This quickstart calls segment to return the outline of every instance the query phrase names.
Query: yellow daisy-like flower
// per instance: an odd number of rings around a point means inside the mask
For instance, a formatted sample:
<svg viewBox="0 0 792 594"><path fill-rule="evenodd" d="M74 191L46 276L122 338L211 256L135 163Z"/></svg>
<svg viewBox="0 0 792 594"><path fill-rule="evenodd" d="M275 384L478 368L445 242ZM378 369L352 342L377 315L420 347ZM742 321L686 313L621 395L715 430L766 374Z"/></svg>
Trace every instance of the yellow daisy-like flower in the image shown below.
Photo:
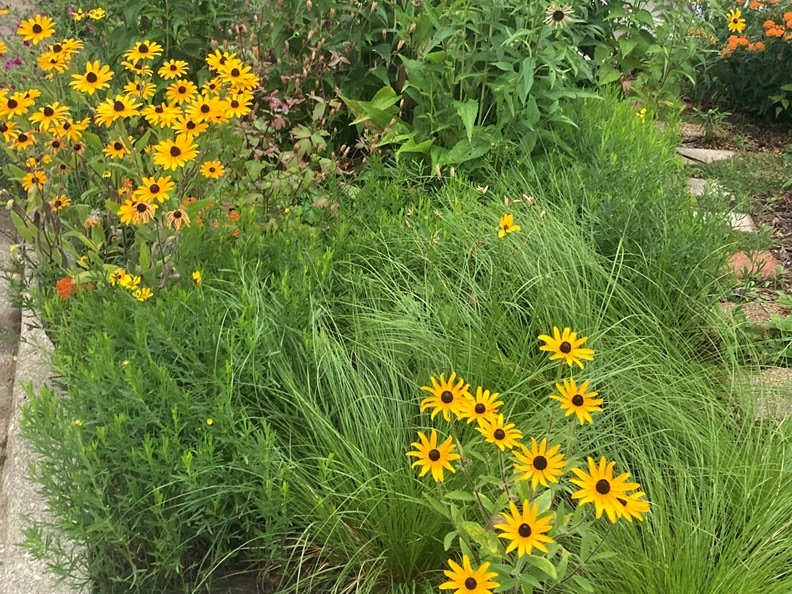
<svg viewBox="0 0 792 594"><path fill-rule="evenodd" d="M154 72L150 67L149 68L143 60L138 60L136 61L122 61L121 63L124 68L129 71L134 72L136 76L141 77L146 77L150 76Z"/></svg>
<svg viewBox="0 0 792 594"><path fill-rule="evenodd" d="M130 62L142 60L151 60L162 54L163 49L161 45L156 42L147 40L142 42L136 42L133 48L124 53L124 58Z"/></svg>
<svg viewBox="0 0 792 594"><path fill-rule="evenodd" d="M571 378L563 380L563 385L557 383L555 386L558 393L550 396L551 399L560 401L562 410L566 411L565 416L576 415L581 425L585 422L593 423L592 412L601 412L602 399L596 397L598 392L587 392L589 385L589 380L585 381L578 387L574 379Z"/></svg>
<svg viewBox="0 0 792 594"><path fill-rule="evenodd" d="M117 283L123 288L128 290L133 291L137 289L141 281L141 276L134 276L126 272Z"/></svg>
<svg viewBox="0 0 792 594"><path fill-rule="evenodd" d="M74 21L78 22L86 18L86 16L85 12L81 9L77 9L72 13L72 17Z"/></svg>
<svg viewBox="0 0 792 594"><path fill-rule="evenodd" d="M50 52L45 52L37 58L38 67L47 72L54 70L60 73L64 72L68 67L68 57L64 54L57 54Z"/></svg>
<svg viewBox="0 0 792 594"><path fill-rule="evenodd" d="M218 179L224 175L224 168L220 161L207 161L201 164L200 172L204 177L214 179Z"/></svg>
<svg viewBox="0 0 792 594"><path fill-rule="evenodd" d="M617 509L620 516L631 522L633 518L643 521L643 515L650 512L650 503L644 499L646 493L640 491L623 495L616 498L621 507Z"/></svg>
<svg viewBox="0 0 792 594"><path fill-rule="evenodd" d="M491 393L479 386L477 388L475 398L466 398L460 412L460 419L467 419L468 424L475 421L480 425L483 420L491 420L497 413L497 409L503 405L502 401L498 400L499 393Z"/></svg>
<svg viewBox="0 0 792 594"><path fill-rule="evenodd" d="M158 105L150 105L143 109L142 114L150 125L162 127L169 126L182 116L181 110L177 107L162 103Z"/></svg>
<svg viewBox="0 0 792 594"><path fill-rule="evenodd" d="M114 99L108 98L96 108L95 121L108 127L118 119L131 117L139 114L139 104L132 98L127 96L117 95Z"/></svg>
<svg viewBox="0 0 792 594"><path fill-rule="evenodd" d="M146 287L135 289L132 293L133 297L140 302L143 302L152 297L153 293L150 288Z"/></svg>
<svg viewBox="0 0 792 594"><path fill-rule="evenodd" d="M136 225L145 224L151 221L155 214L157 205L147 202L130 198L123 202L116 213L120 218L121 224L128 224Z"/></svg>
<svg viewBox="0 0 792 594"><path fill-rule="evenodd" d="M36 45L45 39L50 37L55 34L54 22L52 18L39 14L32 18L22 21L17 29L17 33L22 36L25 41L29 41Z"/></svg>
<svg viewBox="0 0 792 594"><path fill-rule="evenodd" d="M246 92L232 94L226 101L228 106L227 113L232 117L242 117L250 113L253 99L252 93Z"/></svg>
<svg viewBox="0 0 792 594"><path fill-rule="evenodd" d="M45 131L56 128L67 119L69 112L69 107L60 105L57 101L42 108L30 117L31 123L38 123L40 130Z"/></svg>
<svg viewBox="0 0 792 594"><path fill-rule="evenodd" d="M469 387L460 377L455 385L456 372L452 372L447 382L444 373L440 375L439 383L433 375L430 379L432 386L423 386L419 389L429 392L431 396L424 399L420 404L421 413L428 408L433 408L431 415L432 420L440 411L447 422L451 420L450 414L453 413L456 417L460 417L466 400L470 398Z"/></svg>
<svg viewBox="0 0 792 594"><path fill-rule="evenodd" d="M56 52L61 51L66 54L71 58L81 50L84 46L83 42L74 38L68 38L63 40L60 44L55 44L50 47L50 51Z"/></svg>
<svg viewBox="0 0 792 594"><path fill-rule="evenodd" d="M13 117L26 114L31 106L35 103L34 98L25 92L20 91L14 93L10 96L5 96L0 104L0 119L9 119Z"/></svg>
<svg viewBox="0 0 792 594"><path fill-rule="evenodd" d="M645 122L646 114L647 114L647 110L645 107L635 112L636 117L642 122Z"/></svg>
<svg viewBox="0 0 792 594"><path fill-rule="evenodd" d="M557 483L567 462L560 451L560 443L547 449L547 439L543 438L539 444L535 438L531 438L532 445L530 451L525 445L520 444L521 452L513 452L518 462L514 464L515 470L520 473L516 480L531 480L532 489L536 490L539 484L545 487L549 487L549 483Z"/></svg>
<svg viewBox="0 0 792 594"><path fill-rule="evenodd" d="M407 456L416 457L417 461L413 462L412 467L420 466L421 470L418 476L423 477L431 470L433 478L440 483L444 480L444 469L456 472L450 462L461 458L459 454L452 452L456 448L450 435L441 445L437 445L437 433L433 428L429 440L424 433L418 431L419 441L411 444L416 450L408 452Z"/></svg>
<svg viewBox="0 0 792 594"><path fill-rule="evenodd" d="M584 368L583 360L593 361L594 350L580 347L589 337L577 338L577 333L571 331L569 327L564 328L563 333L559 332L559 328L553 327L553 337L546 335L541 335L537 338L547 343L539 348L540 350L551 352L550 361L564 359L569 366L576 364L582 369Z"/></svg>
<svg viewBox="0 0 792 594"><path fill-rule="evenodd" d="M535 548L543 552L548 552L546 545L554 540L547 535L551 528L552 515L539 516L537 503L531 504L528 500L524 500L521 513L513 501L509 502L511 515L502 515L503 523L496 524L495 528L502 531L499 537L510 541L506 549L506 555L516 549L518 557L528 554Z"/></svg>
<svg viewBox="0 0 792 594"><path fill-rule="evenodd" d="M515 428L515 423L505 423L504 414L499 414L490 419L482 421L477 429L484 437L487 442L495 444L500 450L511 449L519 445L519 441L522 437L522 432Z"/></svg>
<svg viewBox="0 0 792 594"><path fill-rule="evenodd" d="M110 69L108 65L103 65L98 61L86 62L85 72L82 74L73 74L70 85L78 91L87 94L92 95L98 90L103 89L108 87L114 73Z"/></svg>
<svg viewBox="0 0 792 594"><path fill-rule="evenodd" d="M122 158L131 153L123 139L119 138L108 143L103 152L107 157L114 158Z"/></svg>
<svg viewBox="0 0 792 594"><path fill-rule="evenodd" d="M178 134L193 138L208 130L208 124L204 122L195 120L187 116L182 116L170 127Z"/></svg>
<svg viewBox="0 0 792 594"><path fill-rule="evenodd" d="M45 143L48 149L50 149L53 153L57 153L62 149L64 145L61 139L56 137Z"/></svg>
<svg viewBox="0 0 792 594"><path fill-rule="evenodd" d="M192 272L191 278L194 285L199 286L202 284L202 274L199 270L195 270L197 271Z"/></svg>
<svg viewBox="0 0 792 594"><path fill-rule="evenodd" d="M177 135L175 140L163 140L154 147L153 159L154 163L166 169L170 169L174 170L183 166L188 162L194 160L197 155L198 146L192 142L192 137L184 135Z"/></svg>
<svg viewBox="0 0 792 594"><path fill-rule="evenodd" d="M64 195L60 195L54 198L48 202L53 212L58 212L63 209L71 205L71 200L68 196Z"/></svg>
<svg viewBox="0 0 792 594"><path fill-rule="evenodd" d="M235 58L228 60L218 68L218 74L224 81L230 84L231 88L237 91L246 91L255 89L259 84L259 77L251 73L252 67L245 65L239 60Z"/></svg>
<svg viewBox="0 0 792 594"><path fill-rule="evenodd" d="M744 18L742 18L742 12L738 9L733 9L728 12L726 16L728 21L727 25L729 32L742 33L746 26L746 22Z"/></svg>
<svg viewBox="0 0 792 594"><path fill-rule="evenodd" d="M546 18L544 19L544 23L554 28L558 29L563 28L572 21L573 9L567 5L551 5L546 12Z"/></svg>
<svg viewBox="0 0 792 594"><path fill-rule="evenodd" d="M38 190L42 190L44 186L47 182L47 178L45 173L41 171L37 171L35 172L31 172L25 175L21 183L25 191L29 191L32 187L36 187Z"/></svg>
<svg viewBox="0 0 792 594"><path fill-rule="evenodd" d="M202 93L208 96L214 96L219 93L223 86L223 81L218 75L205 83L202 87Z"/></svg>
<svg viewBox="0 0 792 594"><path fill-rule="evenodd" d="M100 7L87 11L87 17L93 20L100 20L102 19L107 15L104 9Z"/></svg>
<svg viewBox="0 0 792 594"><path fill-rule="evenodd" d="M572 472L579 478L569 481L581 488L572 494L572 499L579 499L579 505L594 503L596 511L596 518L600 518L604 511L611 522L615 523L618 517L623 516L626 507L619 502L618 498L624 499L627 492L641 488L638 483L627 482L630 473L624 473L615 478L613 476L615 461L608 462L605 457L601 458L598 466L592 457L588 457L588 473L578 468L572 468Z"/></svg>
<svg viewBox="0 0 792 594"><path fill-rule="evenodd" d="M167 227L177 230L180 230L182 226L189 227L190 225L190 218L186 211L180 208L167 212Z"/></svg>
<svg viewBox="0 0 792 594"><path fill-rule="evenodd" d="M499 221L499 226L498 237L503 238L506 234L521 230L521 226L513 224L513 214L504 214Z"/></svg>
<svg viewBox="0 0 792 594"><path fill-rule="evenodd" d="M156 87L153 83L141 80L135 80L127 83L123 89L129 96L138 97L144 100L147 100L154 96L156 92Z"/></svg>
<svg viewBox="0 0 792 594"><path fill-rule="evenodd" d="M76 142L80 140L83 132L87 129L90 124L90 118L86 118L82 120L75 121L68 117L64 122L59 125L55 131L55 135L65 140Z"/></svg>
<svg viewBox="0 0 792 594"><path fill-rule="evenodd" d="M214 422L212 418L207 418L206 420L206 424L210 426L213 425Z"/></svg>
<svg viewBox="0 0 792 594"><path fill-rule="evenodd" d="M122 268L117 268L108 275L108 280L110 284L114 286L122 280L128 273Z"/></svg>
<svg viewBox="0 0 792 594"><path fill-rule="evenodd" d="M188 65L186 61L172 59L165 62L158 71L159 76L167 80L177 78L187 73L188 69Z"/></svg>
<svg viewBox="0 0 792 594"><path fill-rule="evenodd" d="M11 143L11 147L16 150L24 150L33 145L36 141L35 134L31 131L26 131L24 132L20 131L13 139Z"/></svg>
<svg viewBox="0 0 792 594"><path fill-rule="evenodd" d="M13 121L7 121L3 122L0 122L0 134L2 134L5 141L8 142L14 139L18 133L17 124Z"/></svg>
<svg viewBox="0 0 792 594"><path fill-rule="evenodd" d="M215 71L225 64L228 60L232 60L236 58L236 53L222 52L219 49L214 51L214 53L207 55L206 61L208 68Z"/></svg>
<svg viewBox="0 0 792 594"><path fill-rule="evenodd" d="M137 188L133 194L133 199L137 199L144 202L150 202L157 199L160 203L169 200L169 192L173 189L175 185L170 176L155 178L153 177L149 178L143 177L142 181L142 185Z"/></svg>
<svg viewBox="0 0 792 594"><path fill-rule="evenodd" d="M192 81L186 80L177 80L169 85L166 90L166 99L177 106L190 101L197 95L198 91L196 86Z"/></svg>
<svg viewBox="0 0 792 594"><path fill-rule="evenodd" d="M499 587L501 584L492 580L498 577L497 572L487 572L490 566L490 562L483 563L478 569L474 570L467 555L463 555L462 566L456 563L452 560L447 561L451 570L444 570L444 574L449 580L438 587L442 590L454 590L453 594L492 594L494 589Z"/></svg>
<svg viewBox="0 0 792 594"><path fill-rule="evenodd" d="M1 56L7 53L7 46L4 41L0 41L0 56Z"/></svg>
<svg viewBox="0 0 792 594"><path fill-rule="evenodd" d="M202 96L189 103L186 109L186 114L189 118L199 122L207 122L211 123L217 110L217 100L206 96Z"/></svg>

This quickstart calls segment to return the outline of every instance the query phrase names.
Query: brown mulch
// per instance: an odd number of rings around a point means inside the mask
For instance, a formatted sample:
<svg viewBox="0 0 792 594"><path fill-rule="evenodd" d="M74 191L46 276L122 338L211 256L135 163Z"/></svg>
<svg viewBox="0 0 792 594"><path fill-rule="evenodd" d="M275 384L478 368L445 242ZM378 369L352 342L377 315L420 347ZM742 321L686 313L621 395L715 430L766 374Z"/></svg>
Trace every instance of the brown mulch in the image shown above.
<svg viewBox="0 0 792 594"><path fill-rule="evenodd" d="M704 128L702 124L687 122L682 124L683 145L714 149L754 152L784 152L785 148L792 143L792 122L785 121L775 122L743 114L733 114L726 119L725 125L717 126L715 138L708 140L704 140ZM688 115L692 117L692 110Z"/></svg>
<svg viewBox="0 0 792 594"><path fill-rule="evenodd" d="M773 230L773 244L771 251L776 258L788 271L792 271L792 189L753 196L752 201L753 218L758 225L766 225Z"/></svg>

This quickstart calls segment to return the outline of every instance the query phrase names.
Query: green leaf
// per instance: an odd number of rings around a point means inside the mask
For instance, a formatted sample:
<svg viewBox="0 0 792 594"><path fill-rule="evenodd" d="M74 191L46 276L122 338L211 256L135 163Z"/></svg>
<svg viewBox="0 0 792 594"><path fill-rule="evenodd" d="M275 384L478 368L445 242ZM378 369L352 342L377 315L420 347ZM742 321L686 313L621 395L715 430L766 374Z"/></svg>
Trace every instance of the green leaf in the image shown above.
<svg viewBox="0 0 792 594"><path fill-rule="evenodd" d="M448 509L440 502L429 494L424 492L424 499L428 506L436 511L443 517L448 517Z"/></svg>
<svg viewBox="0 0 792 594"><path fill-rule="evenodd" d="M599 84L604 85L610 84L617 81L621 78L621 72L615 68L607 64L603 64L600 69L599 76Z"/></svg>
<svg viewBox="0 0 792 594"><path fill-rule="evenodd" d="M555 565L546 558L533 555L527 555L526 557L527 562L549 576L553 579L557 579L557 573Z"/></svg>
<svg viewBox="0 0 792 594"><path fill-rule="evenodd" d="M453 543L454 538L459 535L458 531L454 530L445 535L443 542L444 551L448 551Z"/></svg>
<svg viewBox="0 0 792 594"><path fill-rule="evenodd" d="M143 239L138 238L139 249L140 251L139 260L139 264L143 273L146 274L150 270L151 266L151 254L150 249L147 243Z"/></svg>
<svg viewBox="0 0 792 594"><path fill-rule="evenodd" d="M618 41L619 46L622 57L626 57L634 50L638 42L628 37L624 38L620 38Z"/></svg>
<svg viewBox="0 0 792 594"><path fill-rule="evenodd" d="M461 501L466 501L470 502L475 501L474 495L468 492L457 490L445 494L445 497L449 499Z"/></svg>
<svg viewBox="0 0 792 594"><path fill-rule="evenodd" d="M444 165L454 165L478 158L490 151L490 142L479 137L475 137L471 140L464 139L459 141L452 149L442 156L439 162Z"/></svg>
<svg viewBox="0 0 792 594"><path fill-rule="evenodd" d="M524 104L533 85L534 81L534 74L536 66L535 59L532 57L526 57L523 61L522 65L520 85L518 91L521 102Z"/></svg>
<svg viewBox="0 0 792 594"><path fill-rule="evenodd" d="M541 515L546 512L550 509L552 502L553 497L553 493L550 489L546 489L541 495L533 501L538 505L538 511Z"/></svg>
<svg viewBox="0 0 792 594"><path fill-rule="evenodd" d="M464 125L468 141L472 141L473 131L479 109L478 101L474 99L470 99L464 102L454 101L454 105L457 113L460 117Z"/></svg>
<svg viewBox="0 0 792 594"><path fill-rule="evenodd" d="M11 211L11 217L15 228L21 237L28 242L34 242L36 237L36 227L31 223L24 221L15 211Z"/></svg>

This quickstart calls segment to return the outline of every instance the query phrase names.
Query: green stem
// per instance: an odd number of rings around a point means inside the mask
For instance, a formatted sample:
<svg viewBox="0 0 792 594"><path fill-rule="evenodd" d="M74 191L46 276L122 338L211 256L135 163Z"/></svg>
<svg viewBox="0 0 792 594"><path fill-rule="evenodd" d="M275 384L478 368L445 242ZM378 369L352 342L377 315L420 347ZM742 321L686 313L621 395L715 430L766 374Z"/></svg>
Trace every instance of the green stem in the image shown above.
<svg viewBox="0 0 792 594"><path fill-rule="evenodd" d="M556 584L549 589L545 594L549 594L560 587L560 586L566 582L579 572L591 559L600 549L609 535L615 523L611 523L597 546L592 549L584 560L571 572Z"/></svg>

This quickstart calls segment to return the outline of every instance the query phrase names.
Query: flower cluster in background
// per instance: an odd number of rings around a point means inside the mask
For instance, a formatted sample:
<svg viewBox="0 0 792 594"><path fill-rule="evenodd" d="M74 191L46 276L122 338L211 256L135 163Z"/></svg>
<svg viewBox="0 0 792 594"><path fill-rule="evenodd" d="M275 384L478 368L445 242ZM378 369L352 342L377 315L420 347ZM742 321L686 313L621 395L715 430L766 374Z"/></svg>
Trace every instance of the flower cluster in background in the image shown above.
<svg viewBox="0 0 792 594"><path fill-rule="evenodd" d="M506 565L522 568L520 558L542 552L549 561L561 550L552 535L563 528L556 523L569 519L553 510L555 495L565 493L581 507L593 503L596 519L606 515L610 521L641 519L651 508L639 484L630 480L630 473L615 473L616 462L603 457L597 461L589 455L585 465L576 465L570 455L575 425L571 425L565 451L549 429L547 435L525 441L523 432L500 411L505 405L499 394L478 386L473 396L469 385L453 371L446 379L446 374L430 378L431 385L420 388L430 394L420 402L420 412L429 411L432 420L441 418L449 424L450 435L442 438L434 427L428 435L421 430L407 455L415 459L411 466L419 468L420 478L430 474L439 485L444 483L447 472L454 474L461 468L471 492L463 496L454 491L453 499L478 503L482 515L480 528L471 528L470 518L464 518L452 506L448 515L458 533L463 554L461 566L452 559L445 573L448 579L440 588L487 594L507 582L501 571L489 571L491 565L502 569ZM579 383L571 377L555 384L556 392L549 398L558 401L566 417L575 415L579 425L593 422L592 414L602 411L603 400L589 388L589 379ZM562 331L555 327L551 335L541 335L541 350L549 353L549 359L585 370L585 361L594 361L594 350L583 346L589 340L566 327ZM484 460L488 470L495 468L499 475L487 479L471 476L471 465ZM479 545L481 556L490 559L476 568L471 563L474 542ZM473 435L466 427L473 424L485 449L480 452ZM546 566L545 574L557 576L557 571ZM571 475L566 485L562 481L568 471ZM471 439L459 436L465 430ZM498 485L489 491L483 485ZM494 543L488 534L497 534ZM505 541L505 547L497 543L498 539Z"/></svg>

